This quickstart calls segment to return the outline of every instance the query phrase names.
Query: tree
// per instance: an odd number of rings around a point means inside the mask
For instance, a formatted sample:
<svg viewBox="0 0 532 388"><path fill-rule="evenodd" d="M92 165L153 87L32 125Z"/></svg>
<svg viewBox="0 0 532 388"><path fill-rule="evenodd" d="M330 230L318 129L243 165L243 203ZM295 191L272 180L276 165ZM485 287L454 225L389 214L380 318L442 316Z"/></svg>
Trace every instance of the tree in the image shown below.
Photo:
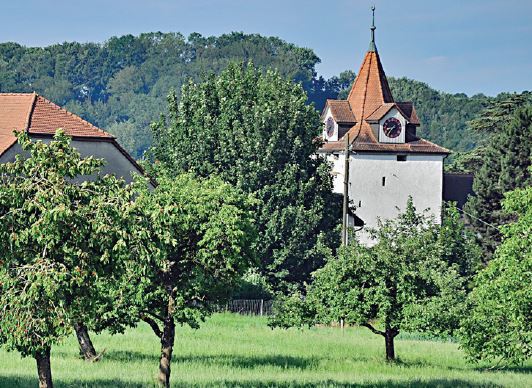
<svg viewBox="0 0 532 388"><path fill-rule="evenodd" d="M465 294L463 283L455 265L450 265L443 260L438 227L431 219L417 213L410 198L405 212L396 219L381 222L376 230L370 231L377 242L374 247L365 247L352 238L350 244L340 250L338 257L331 257L324 267L315 272L304 299L297 295L283 299L276 315L269 323L273 326L287 327L295 325L320 323L327 324L340 321L363 326L385 338L386 360L395 360L394 338L404 329L414 329L444 336L457 329L458 318L463 314Z"/></svg>
<svg viewBox="0 0 532 388"><path fill-rule="evenodd" d="M504 192L530 185L531 181L531 176L528 169L532 152L532 106L517 110L506 125L497 133L493 135L485 153L484 161L480 170L475 176L473 186L474 196L469 198L464 209L468 219L479 238L479 242L483 249L485 262L489 261L501 239L501 234L498 229L499 226L511 221L512 216L502 210L501 203Z"/></svg>
<svg viewBox="0 0 532 388"><path fill-rule="evenodd" d="M475 287L469 297L471 308L463 321L460 339L462 346L470 358L475 361L483 360L504 362L516 364L522 363L532 356L532 321L530 313L532 309L532 186L506 193L502 208L518 218L513 222L500 228L504 237L502 243L495 252L494 258L483 271L479 273L475 281Z"/></svg>
<svg viewBox="0 0 532 388"><path fill-rule="evenodd" d="M467 228L461 215L455 203L444 203L443 210L442 221L438 237L440 246L442 247L442 254L441 258L450 265L455 265L460 275L469 281L477 273L481 266L482 260L482 252L479 245L476 242L475 236L471 230Z"/></svg>
<svg viewBox="0 0 532 388"><path fill-rule="evenodd" d="M195 328L221 302L228 298L232 289L247 268L254 263L251 247L254 240L253 215L251 208L253 199L217 178L201 179L186 174L170 178L160 176L156 189L140 191L133 205L134 222L127 245L135 260L135 264L130 266L127 284L122 281L122 290L129 292L125 300L127 311L132 311L149 324L161 342L161 354L158 377L160 384L170 387L170 368L173 350L176 324L187 324Z"/></svg>
<svg viewBox="0 0 532 388"><path fill-rule="evenodd" d="M72 325L83 321L94 313L92 302L97 296L93 287L97 278L113 271L128 254L114 232L113 226L120 223L120 216L128 205L131 195L123 182L111 176L107 176L81 183L75 181L81 177L96 174L103 161L90 158L82 158L69 144L69 139L59 130L50 143L32 142L26 133L18 133L18 140L27 155L19 155L13 163L0 164L0 243L0 306L0 342L10 350L17 350L24 356L33 356L37 362L40 387L52 387L50 348L70 334Z"/></svg>
<svg viewBox="0 0 532 388"><path fill-rule="evenodd" d="M321 234L331 247L337 243L336 227L340 207L332 191L332 183L328 164L321 158L316 158L315 154L320 144L316 141L321 125L314 109L306 104L306 96L302 88L272 71L262 72L249 65L232 64L218 76L211 76L199 84L190 82L183 87L179 103L174 93L169 96L169 117L154 124L154 144L149 153L150 157L173 174L189 171L204 177L215 174L247 193L252 193L259 201L254 208L259 238L255 247L261 263L260 269L276 290L286 290L290 283L300 284L308 278L309 274L323 263L323 257L316 246Z"/></svg>

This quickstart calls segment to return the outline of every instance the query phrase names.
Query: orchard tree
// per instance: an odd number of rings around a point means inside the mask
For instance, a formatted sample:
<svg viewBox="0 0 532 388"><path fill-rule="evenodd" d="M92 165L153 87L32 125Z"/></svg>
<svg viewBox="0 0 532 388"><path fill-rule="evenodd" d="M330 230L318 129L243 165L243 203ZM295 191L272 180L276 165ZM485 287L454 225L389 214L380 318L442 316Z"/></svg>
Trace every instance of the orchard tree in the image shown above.
<svg viewBox="0 0 532 388"><path fill-rule="evenodd" d="M532 320L531 316L532 306L532 187L521 188L506 194L503 204L503 210L517 217L516 221L502 227L503 241L495 252L494 258L483 271L478 274L475 287L469 297L472 307L463 322L460 338L462 346L471 359L477 361L483 360L517 364L523 363L532 356Z"/></svg>
<svg viewBox="0 0 532 388"><path fill-rule="evenodd" d="M153 160L175 174L190 172L205 177L215 174L247 193L252 193L259 200L254 208L259 238L255 247L260 263L260 269L276 290L286 290L289 283L303 284L311 272L323 264L323 257L317 248L320 235L331 247L337 245L338 234L334 229L339 219L340 205L332 192L332 181L327 162L314 156L320 144L316 139L322 130L319 116L313 107L306 104L307 98L301 86L283 78L277 72L256 70L251 63L247 66L232 64L218 76L210 76L200 83L189 82L183 87L180 102L173 92L169 97L169 116L153 125L154 143L148 154Z"/></svg>
<svg viewBox="0 0 532 388"><path fill-rule="evenodd" d="M185 174L170 178L160 177L156 188L152 190L146 189L137 196L134 203L135 223L128 246L133 255L138 257L135 264L130 267L128 286L123 287L130 292L127 303L138 316L149 324L161 342L161 353L158 379L160 384L170 387L170 368L174 344L176 324L187 324L197 329L200 323L221 302L225 301L246 269L254 263L251 248L255 237L252 208L255 200L217 178L201 179Z"/></svg>
<svg viewBox="0 0 532 388"><path fill-rule="evenodd" d="M25 133L18 133L18 140L25 152L13 162L0 165L0 266L0 344L36 359L40 387L52 387L50 360L50 351L52 346L60 342L71 333L72 326L85 320L94 313L93 302L97 297L94 285L97 278L114 271L116 264L127 257L128 253L113 231L113 226L120 223L121 215L129 205L130 193L121 180L108 176L81 183L75 182L78 178L96 174L103 161L90 158L83 159L70 145L69 139L59 130L50 143L32 142Z"/></svg>
<svg viewBox="0 0 532 388"><path fill-rule="evenodd" d="M386 359L390 361L395 359L394 338L403 330L418 330L444 336L457 329L458 318L462 315L465 296L463 282L458 273L456 265L450 265L443 259L438 227L433 220L417 213L410 198L405 212L400 214L397 219L380 222L379 227L370 233L377 243L372 247L363 246L353 239L349 245L340 249L338 257L330 257L325 266L314 273L312 282L307 288L305 298L295 295L283 298L277 306L277 313L269 323L273 326L285 327L319 323L326 324L342 320L346 323L362 325L385 339Z"/></svg>

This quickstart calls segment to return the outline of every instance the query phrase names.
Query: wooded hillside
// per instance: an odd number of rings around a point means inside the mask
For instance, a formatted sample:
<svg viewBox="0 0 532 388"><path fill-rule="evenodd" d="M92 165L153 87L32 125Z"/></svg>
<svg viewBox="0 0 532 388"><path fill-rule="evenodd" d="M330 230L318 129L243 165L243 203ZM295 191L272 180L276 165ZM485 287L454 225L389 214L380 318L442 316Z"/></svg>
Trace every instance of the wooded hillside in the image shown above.
<svg viewBox="0 0 532 388"><path fill-rule="evenodd" d="M329 79L318 77L315 67L321 61L311 49L298 47L275 37L265 37L254 34L233 33L209 38L194 32L187 38L178 33L165 33L155 32L136 36L128 35L111 38L103 44L70 42L41 48L24 47L16 43L0 43L0 92L28 92L35 91L116 135L121 143L136 157L140 157L151 143L150 123L156 120L166 107L166 97L171 87L178 92L186 79L199 80L203 75L211 72L218 73L233 61L251 61L260 68L274 67L284 76L301 83L317 109L321 109L326 98L336 98L339 93L345 94L354 76L351 70ZM394 98L399 101L413 100L422 123L420 134L432 141L454 150L462 151L474 148L478 136L468 130L466 125L492 98L481 95L450 94L436 91L424 83L404 78L396 79L389 77Z"/></svg>

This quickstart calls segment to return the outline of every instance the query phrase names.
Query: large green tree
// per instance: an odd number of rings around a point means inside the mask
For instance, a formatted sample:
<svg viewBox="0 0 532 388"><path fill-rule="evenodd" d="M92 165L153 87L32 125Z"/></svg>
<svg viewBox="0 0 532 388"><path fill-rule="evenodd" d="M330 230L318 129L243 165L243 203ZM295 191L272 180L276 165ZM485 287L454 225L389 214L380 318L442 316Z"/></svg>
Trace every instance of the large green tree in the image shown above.
<svg viewBox="0 0 532 388"><path fill-rule="evenodd" d="M251 246L255 237L251 207L252 198L217 178L199 179L185 173L171 179L159 176L157 188L151 190L147 188L139 192L133 205L130 237L125 243L135 262L128 269L126 275L110 286L112 295L125 293L126 299L120 299L111 312L107 311L107 316L118 320L114 323L132 322L140 318L149 324L161 342L161 353L158 379L160 384L170 387L170 371L175 335L176 324L186 324L197 328L206 315L210 314L217 305L229 297L232 289L248 267L255 263ZM114 317L112 313L117 313L117 307L126 309Z"/></svg>
<svg viewBox="0 0 532 388"><path fill-rule="evenodd" d="M517 217L516 221L502 227L503 241L495 252L494 258L475 280L476 285L469 298L472 307L464 320L460 338L463 347L470 358L477 361L484 360L519 364L532 357L532 186L506 193L503 203L503 210Z"/></svg>
<svg viewBox="0 0 532 388"><path fill-rule="evenodd" d="M306 96L302 88L273 71L262 72L251 65L232 64L218 76L211 76L199 83L190 82L183 87L180 101L172 93L169 98L169 116L154 124L154 144L149 153L159 167L174 174L189 171L204 177L215 174L247 193L253 193L259 201L255 207L255 218L260 238L255 246L262 270L276 289L285 289L289 283L301 283L308 278L309 274L323 263L323 257L317 247L321 235L332 247L337 241L335 229L339 207L333 194L328 163L314 155L320 144L316 138L320 132L321 125L316 111L306 104Z"/></svg>
<svg viewBox="0 0 532 388"><path fill-rule="evenodd" d="M479 242L483 248L485 262L489 261L494 251L501 240L501 234L498 227L510 221L513 217L502 210L501 202L503 198L503 193L518 188L530 185L532 181L529 169L532 152L532 107L529 106L516 111L509 117L507 123L496 121L504 127L496 130L496 134L492 135L485 151L482 166L475 176L473 186L474 196L470 197L464 209L467 217L478 237Z"/></svg>
<svg viewBox="0 0 532 388"><path fill-rule="evenodd" d="M273 326L285 327L319 323L326 324L342 321L363 326L385 338L386 360L395 360L394 338L403 330L412 329L445 336L458 328L457 324L464 311L465 288L456 264L449 264L441 242L439 226L431 219L416 212L410 199L405 210L395 219L382 222L377 229L370 232L377 243L372 247L363 246L353 239L349 245L341 249L337 257L331 257L324 267L314 272L312 282L307 288L305 298L297 294L281 299L277 306L277 312L269 323Z"/></svg>
<svg viewBox="0 0 532 388"><path fill-rule="evenodd" d="M76 181L97 173L103 161L90 158L82 158L69 144L69 139L59 130L50 143L32 142L25 133L18 133L18 140L24 151L14 162L0 164L0 306L0 344L36 359L40 387L52 387L50 348L70 334L73 326L95 314L94 303L98 296L95 284L99 277L108 275L118 269L129 254L114 231L115 226L121 223L123 211L130 205L131 192L123 182L109 175L80 183Z"/></svg>

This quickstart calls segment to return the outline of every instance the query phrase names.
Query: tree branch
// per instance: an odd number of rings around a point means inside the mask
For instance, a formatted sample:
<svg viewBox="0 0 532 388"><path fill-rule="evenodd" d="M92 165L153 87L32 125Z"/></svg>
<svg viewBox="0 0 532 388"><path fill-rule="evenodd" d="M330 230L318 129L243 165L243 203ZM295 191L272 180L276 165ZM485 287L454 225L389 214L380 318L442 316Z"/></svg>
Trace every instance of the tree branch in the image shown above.
<svg viewBox="0 0 532 388"><path fill-rule="evenodd" d="M151 318L144 315L140 318L145 322L148 323L154 332L158 337L159 338L161 338L163 334L156 321Z"/></svg>
<svg viewBox="0 0 532 388"><path fill-rule="evenodd" d="M150 311L146 310L142 310L141 313L143 315L147 314L152 316L152 317L161 321L164 321L164 317L158 315Z"/></svg>
<svg viewBox="0 0 532 388"><path fill-rule="evenodd" d="M378 334L382 336L385 336L385 332L375 329L371 324L367 323L364 323L360 325L364 327L365 327L371 330L374 334Z"/></svg>

